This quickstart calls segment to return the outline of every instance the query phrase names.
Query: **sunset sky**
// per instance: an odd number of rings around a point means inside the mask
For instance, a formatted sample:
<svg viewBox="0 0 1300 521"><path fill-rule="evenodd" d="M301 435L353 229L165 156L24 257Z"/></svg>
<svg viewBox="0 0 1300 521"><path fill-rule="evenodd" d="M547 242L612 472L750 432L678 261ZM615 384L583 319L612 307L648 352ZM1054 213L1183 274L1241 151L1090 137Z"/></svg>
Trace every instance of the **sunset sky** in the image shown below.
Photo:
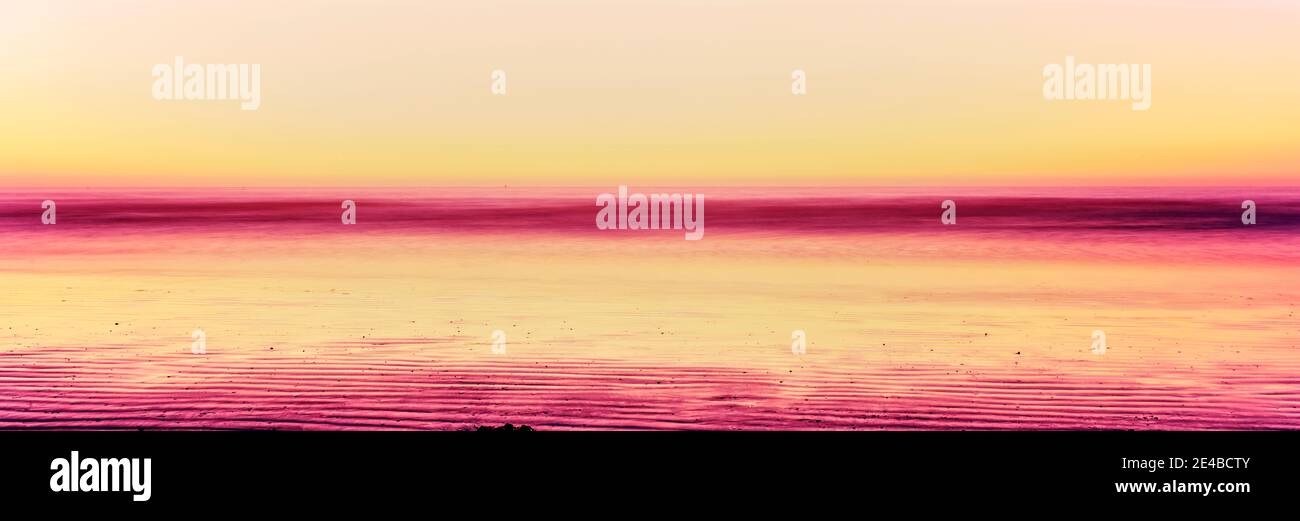
<svg viewBox="0 0 1300 521"><path fill-rule="evenodd" d="M621 1L309 2L1 1L0 14L0 183L6 186L295 186L727 184L994 185L1290 185L1300 169L1300 2L1277 0L1142 2L990 1ZM1068 55L1086 63L1152 64L1153 91L1150 111L1132 111L1124 101L1046 101L1041 94L1043 65L1063 62ZM151 98L152 68L179 55L191 63L254 63L262 65L261 108L242 112L235 101L161 101ZM494 97L489 89L494 68L508 73L508 95ZM790 94L793 69L808 73L808 95Z"/></svg>

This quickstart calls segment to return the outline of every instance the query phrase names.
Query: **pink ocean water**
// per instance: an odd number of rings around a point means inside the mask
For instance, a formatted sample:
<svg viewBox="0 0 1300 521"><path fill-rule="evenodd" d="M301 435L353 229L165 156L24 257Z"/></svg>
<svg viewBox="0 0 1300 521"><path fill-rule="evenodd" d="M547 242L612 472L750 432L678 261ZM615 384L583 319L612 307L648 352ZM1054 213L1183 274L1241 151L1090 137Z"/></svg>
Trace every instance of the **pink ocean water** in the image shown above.
<svg viewBox="0 0 1300 521"><path fill-rule="evenodd" d="M1300 258L1300 190L1164 188L959 189L632 187L633 191L705 194L705 239L685 242L680 231L600 231L595 226L595 196L611 188L21 190L0 195L0 339L0 428L187 429L453 429L510 422L539 428L840 429L1288 429L1300 427L1300 367L1294 267ZM343 199L358 202L358 225L339 224ZM940 225L941 200L957 201L958 224ZM41 225L41 201L57 201L57 225ZM1105 330L1109 348L1103 356L1090 352L1093 330ZM1257 203L1258 225L1242 225L1242 200ZM807 354L791 353L791 332L807 333ZM490 351L494 330L509 337L504 355ZM207 336L206 354L190 351L195 328Z"/></svg>

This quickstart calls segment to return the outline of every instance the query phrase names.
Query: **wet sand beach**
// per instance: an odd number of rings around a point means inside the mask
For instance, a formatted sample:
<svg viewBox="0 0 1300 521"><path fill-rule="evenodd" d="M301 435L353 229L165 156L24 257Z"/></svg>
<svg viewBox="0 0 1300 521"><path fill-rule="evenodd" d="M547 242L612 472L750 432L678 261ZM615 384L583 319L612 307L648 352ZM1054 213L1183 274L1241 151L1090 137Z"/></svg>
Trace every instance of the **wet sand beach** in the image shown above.
<svg viewBox="0 0 1300 521"><path fill-rule="evenodd" d="M594 225L595 195L614 187L509 189L333 190L19 190L0 198L0 428L179 429L456 429L510 423L544 429L1292 429L1300 427L1300 360L1295 267L1300 259L1300 194L1281 190L1139 189L956 190L692 188L708 197L704 239L686 242L680 231L600 231ZM1240 201L1251 197L1260 204L1259 225L1241 226ZM58 225L40 225L40 201L58 200ZM958 201L958 225L938 223L943 199ZM342 199L358 201L358 224L340 225ZM791 353L792 331L806 333L807 354ZM1106 332L1106 354L1091 353L1093 330ZM191 353L194 329L205 334L205 354ZM494 353L492 333L505 333L505 353Z"/></svg>

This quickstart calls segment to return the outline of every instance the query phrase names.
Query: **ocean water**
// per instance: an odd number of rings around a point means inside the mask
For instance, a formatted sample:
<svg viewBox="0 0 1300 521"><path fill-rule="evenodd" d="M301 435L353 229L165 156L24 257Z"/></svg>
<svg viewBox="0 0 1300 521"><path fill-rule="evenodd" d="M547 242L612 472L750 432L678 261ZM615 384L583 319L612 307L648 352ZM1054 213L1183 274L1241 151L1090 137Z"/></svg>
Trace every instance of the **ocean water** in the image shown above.
<svg viewBox="0 0 1300 521"><path fill-rule="evenodd" d="M1300 429L1300 324L1296 316L1300 245L1300 190L1286 189L1174 188L935 189L699 187L688 191L706 195L704 239L687 242L682 230L597 230L595 196L618 188L497 188L389 189L202 189L12 190L0 195L0 428L169 429L457 429L510 422L549 429ZM1241 201L1256 200L1259 224L1243 227ZM957 201L958 224L942 226L940 202ZM57 225L41 225L41 201L57 201ZM340 224L343 199L357 201L357 225ZM1091 352L1096 329L1105 333L1106 353ZM806 337L806 354L791 352L796 330ZM192 353L195 329L205 336L205 353ZM504 353L493 352L494 331L504 333ZM636 192L684 192L633 186Z"/></svg>

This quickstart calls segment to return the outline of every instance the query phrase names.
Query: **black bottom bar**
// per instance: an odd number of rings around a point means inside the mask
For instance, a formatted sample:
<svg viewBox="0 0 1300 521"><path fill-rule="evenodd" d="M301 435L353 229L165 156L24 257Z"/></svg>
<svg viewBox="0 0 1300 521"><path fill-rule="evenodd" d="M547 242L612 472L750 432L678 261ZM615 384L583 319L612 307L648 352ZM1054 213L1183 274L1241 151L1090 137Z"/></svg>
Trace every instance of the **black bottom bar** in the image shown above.
<svg viewBox="0 0 1300 521"><path fill-rule="evenodd" d="M945 500L977 499L1023 506L1025 502L1060 501L1062 505L1249 505L1286 500L1296 491L1297 432L795 432L618 433L492 432L0 432L5 472L0 492L7 506L32 502L46 507L87 506L156 511L161 508L252 508L268 505L316 510L344 504L472 509L477 512L511 503L549 509L584 506L594 500L622 502L631 513L648 505L696 504L754 509L798 509L802 504L949 507ZM52 491L53 461L70 458L75 450L80 462L113 458L150 458L147 501L134 501L135 490L95 492ZM1117 491L1117 485L1126 487L1153 482L1157 491ZM144 488L142 469L127 487ZM1209 482L1211 492L1186 490ZM121 461L105 466L120 471Z"/></svg>

